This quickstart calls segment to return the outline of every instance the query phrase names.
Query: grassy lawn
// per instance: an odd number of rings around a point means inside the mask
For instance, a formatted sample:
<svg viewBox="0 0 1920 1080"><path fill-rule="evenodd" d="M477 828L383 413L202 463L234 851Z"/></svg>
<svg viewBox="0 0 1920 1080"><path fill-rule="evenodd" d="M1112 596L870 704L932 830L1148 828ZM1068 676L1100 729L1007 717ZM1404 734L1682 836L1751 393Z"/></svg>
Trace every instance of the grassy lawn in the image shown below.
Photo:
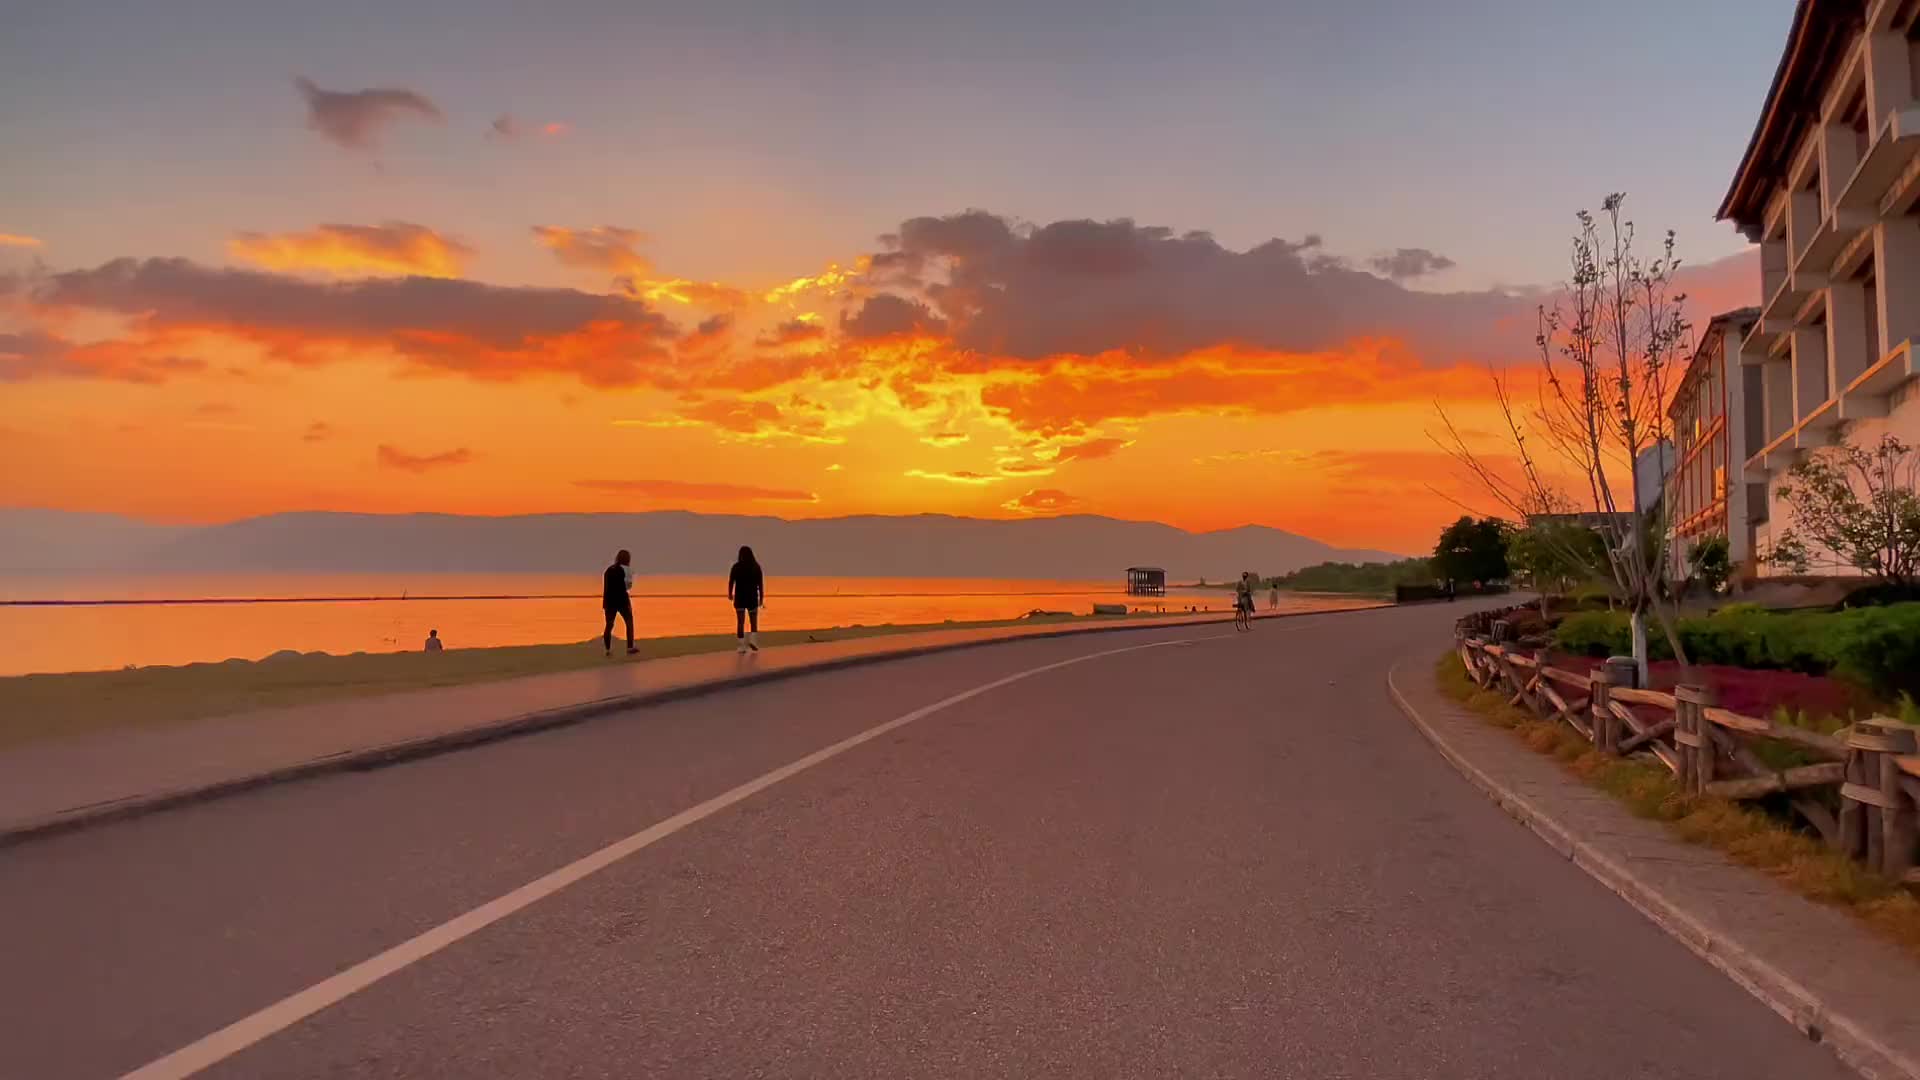
<svg viewBox="0 0 1920 1080"><path fill-rule="evenodd" d="M729 633L641 639L639 657L622 656L617 640L613 662L604 656L598 639L585 643L448 650L435 655L417 651L339 656L309 655L254 662L241 661L106 671L0 677L0 751L39 740L77 735L120 726L156 726L261 709L480 682L734 649L736 639ZM759 640L767 647L941 630L1150 621L1164 616L1146 614L1128 617L1052 615L1009 620L873 626L763 632Z"/></svg>
<svg viewBox="0 0 1920 1080"><path fill-rule="evenodd" d="M1448 653L1437 665L1436 676L1443 691L1476 711L1493 724L1511 730L1537 752L1554 756L1572 775L1624 802L1636 815L1664 822L1684 839L1715 848L1740 863L1770 876L1808 899L1842 908L1920 957L1920 902L1909 891L1825 846L1820 841L1757 809L1721 799L1683 794L1666 767L1639 760L1605 756L1567 725L1540 720L1521 708L1509 705L1504 695L1475 686L1455 654Z"/></svg>

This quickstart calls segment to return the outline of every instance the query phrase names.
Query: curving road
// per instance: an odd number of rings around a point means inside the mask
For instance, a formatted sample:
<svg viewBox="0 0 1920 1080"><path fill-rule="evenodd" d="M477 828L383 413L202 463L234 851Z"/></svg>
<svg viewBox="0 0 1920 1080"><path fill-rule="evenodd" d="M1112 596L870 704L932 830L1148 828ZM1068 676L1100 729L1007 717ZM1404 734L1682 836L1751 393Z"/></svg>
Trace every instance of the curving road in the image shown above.
<svg viewBox="0 0 1920 1080"><path fill-rule="evenodd" d="M1388 702L1382 674L1394 658L1435 654L1456 609L1440 606L1267 621L1249 635L1208 627L1114 633L991 646L812 676L689 700L381 770L313 779L0 850L0 1078L201 1075L212 1077L1161 1077L1446 1078L1844 1078L1847 1070L1510 820L1454 774Z"/></svg>

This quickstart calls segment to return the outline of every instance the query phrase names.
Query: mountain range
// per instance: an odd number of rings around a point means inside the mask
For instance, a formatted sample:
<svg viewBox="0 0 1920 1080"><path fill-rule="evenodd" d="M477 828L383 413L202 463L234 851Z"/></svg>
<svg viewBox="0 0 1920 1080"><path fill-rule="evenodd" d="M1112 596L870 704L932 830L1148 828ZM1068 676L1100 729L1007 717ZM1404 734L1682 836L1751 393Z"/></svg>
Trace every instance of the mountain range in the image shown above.
<svg viewBox="0 0 1920 1080"><path fill-rule="evenodd" d="M1232 578L1244 569L1274 575L1324 561L1389 561L1401 557L1382 551L1340 549L1298 534L1257 525L1197 534L1164 524L1082 515L1012 520L977 519L933 514L802 519L665 511L625 514L542 514L493 517L438 514L279 513L208 526L161 525L119 515L0 508L0 571L261 572L595 572L620 548L630 549L637 573L711 573L725 571L739 545L749 544L773 574L894 577L923 576L1076 579L1117 577L1127 566L1163 566L1172 581Z"/></svg>

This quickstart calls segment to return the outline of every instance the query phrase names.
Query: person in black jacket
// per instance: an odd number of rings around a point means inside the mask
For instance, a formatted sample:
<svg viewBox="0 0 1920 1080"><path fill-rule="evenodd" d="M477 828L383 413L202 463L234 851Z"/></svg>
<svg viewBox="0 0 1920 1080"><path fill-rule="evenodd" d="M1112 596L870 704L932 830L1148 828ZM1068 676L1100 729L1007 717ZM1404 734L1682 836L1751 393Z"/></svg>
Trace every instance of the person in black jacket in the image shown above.
<svg viewBox="0 0 1920 1080"><path fill-rule="evenodd" d="M758 612L764 601L764 574L750 547L743 546L739 549L737 561L730 570L728 582L728 596L735 609L736 621L737 652L758 651ZM751 634L747 629L750 620Z"/></svg>
<svg viewBox="0 0 1920 1080"><path fill-rule="evenodd" d="M606 655L611 656L612 633L616 614L624 619L626 628L627 654L638 654L634 637L634 620L629 591L631 554L624 548L618 552L614 562L603 572L603 609L605 616L603 635L603 645Z"/></svg>

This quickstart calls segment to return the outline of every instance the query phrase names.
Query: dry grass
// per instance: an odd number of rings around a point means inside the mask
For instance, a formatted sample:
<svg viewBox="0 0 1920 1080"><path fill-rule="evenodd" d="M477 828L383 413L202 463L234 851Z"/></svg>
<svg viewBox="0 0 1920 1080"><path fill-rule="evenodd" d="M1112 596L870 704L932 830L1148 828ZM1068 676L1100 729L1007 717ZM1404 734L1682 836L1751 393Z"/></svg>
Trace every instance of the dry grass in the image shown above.
<svg viewBox="0 0 1920 1080"><path fill-rule="evenodd" d="M1514 731L1535 751L1552 755L1581 780L1616 797L1638 816L1664 822L1684 839L1719 850L1739 863L1768 875L1806 898L1845 910L1920 957L1920 901L1904 888L1759 809L1720 799L1683 793L1665 767L1639 760L1605 756L1567 725L1540 720L1519 707L1509 705L1504 695L1475 686L1457 657L1450 653L1440 661L1435 674L1444 692L1478 712L1490 722Z"/></svg>
<svg viewBox="0 0 1920 1080"><path fill-rule="evenodd" d="M229 662L0 678L0 751L32 742L130 726L150 727L271 708L499 680L607 665L597 638L587 643L448 650L438 654L415 652L332 656L316 654L256 662ZM896 625L763 632L760 641L769 647L940 630L1122 621L1133 619L1063 615L994 621ZM733 649L735 640L730 633L642 639L639 660L660 659ZM616 662L627 662L616 641Z"/></svg>

